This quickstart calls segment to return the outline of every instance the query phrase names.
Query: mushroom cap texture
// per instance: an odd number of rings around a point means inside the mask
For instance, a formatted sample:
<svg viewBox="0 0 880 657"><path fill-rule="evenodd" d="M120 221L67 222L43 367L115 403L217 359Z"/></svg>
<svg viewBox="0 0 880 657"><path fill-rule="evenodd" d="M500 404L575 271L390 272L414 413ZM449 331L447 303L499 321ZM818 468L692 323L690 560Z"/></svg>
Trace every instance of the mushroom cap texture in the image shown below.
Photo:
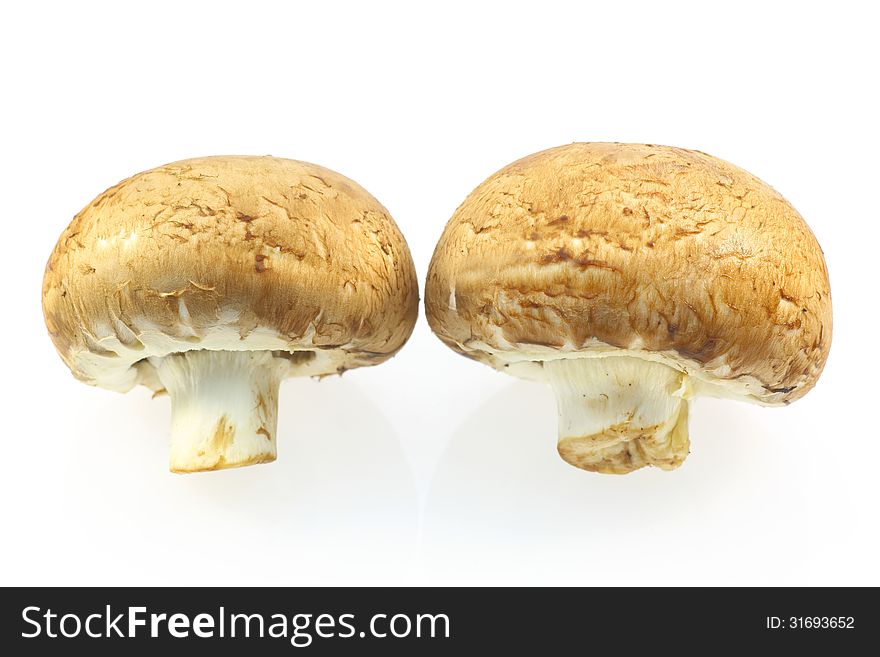
<svg viewBox="0 0 880 657"><path fill-rule="evenodd" d="M610 143L574 143L530 155L500 170L474 190L452 216L434 252L427 279L425 297L427 318L434 332L454 350L499 368L514 361L617 350L657 357L714 381L750 380L749 399L766 404L787 403L805 394L817 381L830 349L832 318L829 278L821 249L802 217L779 193L746 171L701 152L663 146Z"/></svg>
<svg viewBox="0 0 880 657"><path fill-rule="evenodd" d="M274 350L305 366L297 371L318 376L382 362L401 348L411 333L418 314L418 284L407 244L387 210L363 188L344 176L314 164L270 157L218 156L181 161L140 173L105 191L75 216L50 255L43 282L43 307L46 324L59 354L77 377L89 383L123 391L138 383L161 389L148 358L191 349Z"/></svg>

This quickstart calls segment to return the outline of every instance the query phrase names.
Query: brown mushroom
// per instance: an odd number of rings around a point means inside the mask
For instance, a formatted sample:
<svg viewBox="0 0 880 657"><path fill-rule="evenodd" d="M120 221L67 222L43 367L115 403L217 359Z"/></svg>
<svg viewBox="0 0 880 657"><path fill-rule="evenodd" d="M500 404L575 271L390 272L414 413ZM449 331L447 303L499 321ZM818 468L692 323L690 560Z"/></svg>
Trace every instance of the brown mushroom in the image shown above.
<svg viewBox="0 0 880 657"><path fill-rule="evenodd" d="M276 454L277 395L280 381L287 376L321 376L385 361L407 341L417 317L418 291L413 264L405 241L386 209L355 182L317 165L269 157L207 157L170 164L136 175L107 190L76 215L59 240L49 260L42 285L45 321L57 350L75 376L86 383L124 392L139 384L170 394L172 405L171 470L178 472L212 470L273 461Z"/></svg>
<svg viewBox="0 0 880 657"><path fill-rule="evenodd" d="M548 381L556 392L559 414L558 450L562 458L575 466L604 473L625 473L650 464L669 470L682 464L689 450L687 419L690 400L699 395L733 398L770 406L791 403L812 388L820 375L830 348L832 319L829 280L823 256L816 239L797 211L770 187L742 169L700 152L662 146L607 143L576 143L533 154L502 169L477 187L452 216L437 246L428 273L425 304L431 329L452 349L508 373Z"/></svg>

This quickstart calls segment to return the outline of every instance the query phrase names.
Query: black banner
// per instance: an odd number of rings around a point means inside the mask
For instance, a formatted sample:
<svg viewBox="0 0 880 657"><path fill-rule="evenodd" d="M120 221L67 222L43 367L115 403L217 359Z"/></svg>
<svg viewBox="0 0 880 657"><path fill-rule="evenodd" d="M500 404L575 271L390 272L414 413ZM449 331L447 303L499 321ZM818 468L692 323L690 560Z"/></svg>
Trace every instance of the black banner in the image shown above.
<svg viewBox="0 0 880 657"><path fill-rule="evenodd" d="M512 588L508 589L412 588L225 588L179 589L157 588L22 588L2 590L0 646L5 654L54 654L66 648L83 649L92 655L117 655L140 646L161 649L163 655L192 654L192 649L253 654L344 654L376 649L384 654L442 655L461 649L513 650L517 654L566 648L590 650L604 646L625 649L661 647L707 652L724 649L763 647L785 649L799 647L838 650L864 646L876 634L879 608L874 589L584 589Z"/></svg>

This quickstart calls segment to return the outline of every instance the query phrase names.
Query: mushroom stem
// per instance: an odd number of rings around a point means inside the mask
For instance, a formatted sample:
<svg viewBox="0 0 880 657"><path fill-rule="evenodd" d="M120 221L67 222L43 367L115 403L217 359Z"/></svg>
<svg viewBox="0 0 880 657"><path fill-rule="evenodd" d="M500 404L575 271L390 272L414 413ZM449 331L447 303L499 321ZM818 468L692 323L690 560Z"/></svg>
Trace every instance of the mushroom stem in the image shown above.
<svg viewBox="0 0 880 657"><path fill-rule="evenodd" d="M544 361L543 368L556 394L559 416L558 451L563 459L576 467L602 473L624 474L648 465L654 465L668 471L681 465L690 450L687 425L689 399L693 396L687 374L657 362L629 356L571 358Z"/></svg>
<svg viewBox="0 0 880 657"><path fill-rule="evenodd" d="M171 397L172 409L170 469L174 472L185 473L237 467L274 461L276 457L276 433L279 384L289 365L287 360L274 357L270 351L224 351L194 350L151 359L159 378Z"/></svg>

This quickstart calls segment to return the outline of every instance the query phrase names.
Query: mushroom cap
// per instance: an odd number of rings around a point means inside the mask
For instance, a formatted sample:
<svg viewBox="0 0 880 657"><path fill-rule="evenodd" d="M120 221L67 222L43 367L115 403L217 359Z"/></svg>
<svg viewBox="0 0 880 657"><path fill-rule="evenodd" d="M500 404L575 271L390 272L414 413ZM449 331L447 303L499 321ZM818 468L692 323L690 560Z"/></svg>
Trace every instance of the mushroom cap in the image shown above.
<svg viewBox="0 0 880 657"><path fill-rule="evenodd" d="M701 152L663 146L610 143L574 143L530 155L500 170L474 190L452 216L433 254L426 285L426 314L433 331L453 350L514 374L542 378L540 361L555 358L624 353L663 362L705 381L715 393L769 405L787 403L804 395L818 379L830 349L832 321L829 279L821 248L801 216L779 193L746 171Z"/></svg>
<svg viewBox="0 0 880 657"><path fill-rule="evenodd" d="M123 392L140 383L157 390L162 387L148 358L196 349L229 350L271 350L291 358L299 374L322 375L382 362L392 356L408 339L417 317L418 289L414 267L405 240L385 208L359 185L342 175L314 164L270 157L220 156L180 161L137 174L104 192L77 214L61 236L48 261L43 282L44 319L56 348L77 379Z"/></svg>

